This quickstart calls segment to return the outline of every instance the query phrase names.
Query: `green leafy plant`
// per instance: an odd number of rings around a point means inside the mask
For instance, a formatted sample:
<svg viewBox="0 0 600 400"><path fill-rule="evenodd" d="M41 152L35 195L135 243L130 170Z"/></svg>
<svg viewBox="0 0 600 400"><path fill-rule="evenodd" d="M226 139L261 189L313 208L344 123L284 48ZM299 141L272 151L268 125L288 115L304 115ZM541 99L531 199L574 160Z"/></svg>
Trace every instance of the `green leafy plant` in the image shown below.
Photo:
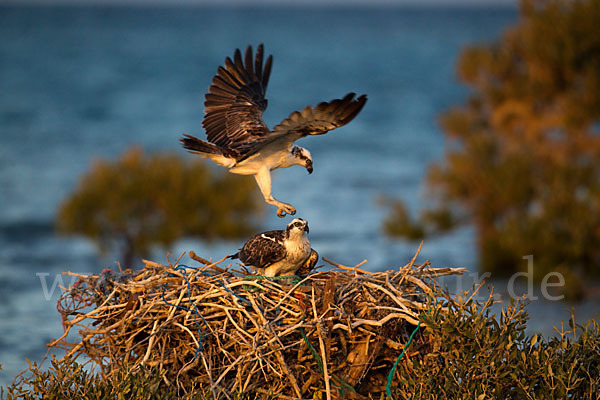
<svg viewBox="0 0 600 400"><path fill-rule="evenodd" d="M472 223L476 229L482 270L508 275L525 268L522 256L534 255L538 280L555 269L570 270L570 281L600 276L600 181L600 23L600 0L525 0L521 2L519 22L494 43L467 47L458 61L458 78L473 90L467 102L441 115L441 125L449 142L444 162L430 166L427 181L433 203L418 219L412 219L401 206L393 206L384 227L388 234L415 238L414 232L433 234L443 232L460 223Z"/></svg>
<svg viewBox="0 0 600 400"><path fill-rule="evenodd" d="M427 328L422 330L422 334L430 337L431 348L421 350L418 356L400 362L396 378L399 382L395 398L426 399L568 399L596 399L600 389L600 324L594 319L583 325L575 325L573 315L568 329L557 331L556 337L544 338L537 334L528 337L525 332L528 318L523 301L512 302L497 316L492 313L493 296L482 302L475 301L471 292L452 298L440 291L439 295L446 301L431 303L430 311L424 314L422 322Z"/></svg>
<svg viewBox="0 0 600 400"><path fill-rule="evenodd" d="M51 367L44 372L36 363L30 363L29 369L16 378L15 383L8 388L7 400L18 399L86 399L140 399L144 398L165 399L172 398L177 394L172 390L158 390L161 385L162 376L155 370L140 369L135 371L128 371L126 367L122 366L115 375L105 380L100 375L89 371L82 365L68 359L58 360L53 356L51 362Z"/></svg>
<svg viewBox="0 0 600 400"><path fill-rule="evenodd" d="M257 216L263 208L252 179L225 173L217 174L200 161L186 162L176 155L162 154L146 155L139 149L135 148L128 151L116 162L97 161L91 170L80 181L75 191L60 207L57 217L58 230L65 234L77 234L86 236L96 242L101 250L105 250L116 244L121 244L123 251L122 260L125 266L130 266L134 257L146 254L153 245L168 246L181 237L193 236L205 239L245 237L256 230Z"/></svg>
<svg viewBox="0 0 600 400"><path fill-rule="evenodd" d="M7 390L7 400L36 400L40 399L49 400L79 400L83 399L92 400L139 400L143 399L164 400L176 399L183 400L198 400L215 399L210 390L203 389L196 387L192 383L190 387L180 388L166 383L164 371L160 371L158 367L144 367L133 369L124 364L119 366L113 375L104 377L99 373L94 373L83 365L69 359L58 360L52 356L50 369L45 370L35 363L30 363L29 369L21 373ZM265 395L237 394L230 398L241 400L273 399L276 397Z"/></svg>

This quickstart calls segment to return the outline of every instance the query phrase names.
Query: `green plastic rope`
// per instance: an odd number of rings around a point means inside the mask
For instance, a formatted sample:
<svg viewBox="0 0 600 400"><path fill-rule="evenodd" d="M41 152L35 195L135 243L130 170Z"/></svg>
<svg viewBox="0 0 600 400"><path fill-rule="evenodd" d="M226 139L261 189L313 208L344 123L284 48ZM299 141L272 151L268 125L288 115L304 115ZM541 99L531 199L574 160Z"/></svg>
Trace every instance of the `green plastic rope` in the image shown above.
<svg viewBox="0 0 600 400"><path fill-rule="evenodd" d="M388 376L386 387L386 392L387 396L393 400L394 399L391 393L391 383L397 366L400 360L404 355L414 336L420 327L421 322L419 319L417 326L414 330L410 336L408 341L405 345L402 352L397 359L394 364ZM436 297L433 309L436 309L438 304L438 300ZM425 313L429 315L432 309L431 308Z"/></svg>
<svg viewBox="0 0 600 400"><path fill-rule="evenodd" d="M392 369L388 375L386 387L386 392L387 396L393 400L393 397L391 391L391 385L395 371L400 360L404 355L414 336L420 327L420 322L419 320L417 326L414 330L410 336L408 341L405 345L401 353L393 365Z"/></svg>
<svg viewBox="0 0 600 400"><path fill-rule="evenodd" d="M314 358L320 371L321 375L324 375L324 371L322 362L321 358L318 353L314 347L310 342L303 328L301 326L300 331L300 332L303 338Z"/></svg>

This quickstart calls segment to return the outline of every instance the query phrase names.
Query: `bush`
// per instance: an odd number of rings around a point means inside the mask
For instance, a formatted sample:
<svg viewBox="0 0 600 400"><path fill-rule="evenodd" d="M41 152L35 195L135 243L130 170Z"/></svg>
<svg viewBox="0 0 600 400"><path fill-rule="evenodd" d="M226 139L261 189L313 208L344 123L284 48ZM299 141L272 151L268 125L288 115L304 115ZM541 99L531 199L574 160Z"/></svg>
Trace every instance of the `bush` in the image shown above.
<svg viewBox="0 0 600 400"><path fill-rule="evenodd" d="M44 371L35 363L30 364L29 370L24 372L8 390L7 400L18 399L46 399L50 400L67 399L77 400L82 399L168 399L176 397L176 393L163 390L161 386L162 377L157 371L141 369L134 371L128 371L126 366L121 366L113 377L104 380L100 375L90 372L82 365L67 359L57 360L53 357L51 361L51 366L48 371ZM29 374L25 379L24 374Z"/></svg>
<svg viewBox="0 0 600 400"><path fill-rule="evenodd" d="M570 328L559 332L557 337L546 339L538 335L526 336L525 331L528 318L523 302L512 303L503 310L499 318L491 313L492 297L483 302L473 301L473 293L452 298L442 291L430 298L429 310L421 315L421 326L414 341L409 345L406 356L401 359L393 379L392 392L396 399L507 399L547 399L551 398L596 399L600 389L600 324L593 320L582 326L570 321ZM136 369L123 365L107 379L90 372L74 361L53 359L51 370L43 371L34 363L8 389L8 399L123 399L166 399L170 398L193 399L211 399L211 393L192 387L180 388L179 393L164 382L165 372L159 373L156 368L148 367ZM237 399L272 398L255 394L237 394ZM398 341L406 343L408 337L401 337ZM195 380L185 379L189 384Z"/></svg>
<svg viewBox="0 0 600 400"><path fill-rule="evenodd" d="M473 91L464 105L456 107L441 116L441 125L450 143L444 162L430 167L427 184L435 198L434 211L426 210L421 226L394 209L386 225L407 225L410 229L387 230L396 235L421 230L427 233L436 233L450 228L449 221L473 223L476 229L483 270L505 275L524 269L523 255L535 255L537 279L558 268L569 269L571 279L579 280L600 275L600 189L600 20L600 1L522 0L519 22L494 43L468 47L463 51L458 64L458 76ZM444 217L444 213L451 214L453 218Z"/></svg>
<svg viewBox="0 0 600 400"><path fill-rule="evenodd" d="M98 160L89 173L82 177L76 190L60 207L57 217L58 230L65 234L77 234L84 235L95 241L101 250L106 250L116 243L121 244L123 251L122 262L129 267L135 255L142 256L154 245L168 246L180 237L193 236L205 239L246 237L256 230L256 214L263 210L263 204L259 197L254 180L227 173L216 174L200 160L187 163L176 155L162 154L146 155L140 150L135 148L128 151L114 163Z"/></svg>
<svg viewBox="0 0 600 400"><path fill-rule="evenodd" d="M156 367L142 367L133 371L125 365L118 366L114 375L105 379L101 375L88 371L85 366L69 359L58 360L53 357L49 371L44 371L35 363L31 363L28 370L23 372L8 389L6 400L13 400L82 400L106 400L110 399L121 400L140 399L169 400L173 399L184 400L196 400L213 399L212 395L208 392L192 387L185 393L165 384L164 373L160 373ZM237 400L275 399L276 397L266 396L238 395L233 398Z"/></svg>
<svg viewBox="0 0 600 400"><path fill-rule="evenodd" d="M559 332L557 337L545 339L536 334L529 337L525 333L528 318L523 301L513 302L504 309L498 319L491 313L492 297L482 303L476 302L466 293L456 298L432 305L432 311L424 315L422 320L427 326L423 334L431 337L434 346L423 353L400 364L399 373L400 387L397 392L397 398L426 399L448 398L453 399L596 399L600 389L600 325L594 319L583 326L575 326L572 318L569 330Z"/></svg>

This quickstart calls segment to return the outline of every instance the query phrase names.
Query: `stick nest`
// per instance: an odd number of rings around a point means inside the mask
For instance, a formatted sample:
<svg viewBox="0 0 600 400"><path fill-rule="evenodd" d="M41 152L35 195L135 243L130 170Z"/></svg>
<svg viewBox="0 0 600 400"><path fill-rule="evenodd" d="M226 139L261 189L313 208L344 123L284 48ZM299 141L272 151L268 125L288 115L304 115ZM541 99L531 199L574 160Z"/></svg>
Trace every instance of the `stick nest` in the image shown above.
<svg viewBox="0 0 600 400"><path fill-rule="evenodd" d="M220 267L224 260L212 264L195 266L163 265L148 261L142 270L117 272L106 270L96 275L80 275L76 284L64 291L57 306L63 318L64 335L48 345L65 349L68 357L75 359L82 355L100 366L102 375L108 376L124 364L133 370L145 365L158 368L166 385L175 385L186 394L191 387L200 388L215 398L231 398L237 393L275 394L279 398L311 398L320 391L323 398L359 398L384 392L389 372L430 303L436 276L463 274L463 269L433 268L427 263L416 266L413 261L399 269L382 272L368 272L357 267L347 267L327 260L335 269L310 274L302 279L265 279L234 270L231 265ZM431 351L432 344L418 331L404 357ZM78 335L67 335L75 327L79 328Z"/></svg>

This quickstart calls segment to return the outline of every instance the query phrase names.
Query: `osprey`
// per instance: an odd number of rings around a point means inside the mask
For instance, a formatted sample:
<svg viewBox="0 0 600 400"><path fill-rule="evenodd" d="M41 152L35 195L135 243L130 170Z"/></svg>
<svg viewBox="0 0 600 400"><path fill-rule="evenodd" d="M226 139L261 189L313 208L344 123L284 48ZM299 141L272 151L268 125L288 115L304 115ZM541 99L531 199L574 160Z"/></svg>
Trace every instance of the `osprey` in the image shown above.
<svg viewBox="0 0 600 400"><path fill-rule="evenodd" d="M304 275L311 271L318 259L318 253L311 248L307 235L309 229L307 221L297 218L288 224L285 230L276 230L264 232L254 236L247 241L239 252L229 257L233 259L239 258L244 265L254 267L259 274L270 277L281 275L295 274L300 270Z"/></svg>
<svg viewBox="0 0 600 400"><path fill-rule="evenodd" d="M236 49L232 60L227 56L224 66L220 66L205 97L205 116L202 124L207 134L207 141L186 134L180 139L184 148L211 160L219 165L227 167L231 173L254 176L266 202L277 207L277 215L282 217L286 214L294 215L296 211L292 205L278 201L272 196L270 170L300 165L305 167L310 175L313 170L313 161L309 151L293 144L296 140L309 135L320 135L350 122L362 109L367 99L365 94L355 98L355 93L349 93L344 98L321 103L314 107L308 106L301 111L294 112L271 131L263 121L262 114L268 106L265 94L272 66L272 56L268 57L263 66L263 45L260 44L253 60L253 47L248 46L243 61L240 50Z"/></svg>

